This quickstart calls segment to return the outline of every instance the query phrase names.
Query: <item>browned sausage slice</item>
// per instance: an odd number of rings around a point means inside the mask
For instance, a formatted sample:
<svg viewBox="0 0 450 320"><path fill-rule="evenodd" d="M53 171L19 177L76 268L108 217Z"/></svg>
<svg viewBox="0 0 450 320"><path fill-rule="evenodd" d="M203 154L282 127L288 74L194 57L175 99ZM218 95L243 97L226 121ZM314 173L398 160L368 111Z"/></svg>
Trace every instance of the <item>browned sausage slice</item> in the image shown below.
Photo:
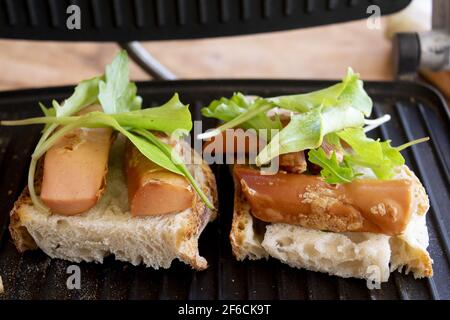
<svg viewBox="0 0 450 320"><path fill-rule="evenodd" d="M128 143L125 155L125 171L127 179L128 189L128 196L131 214L134 216L152 216L173 213L182 211L193 206L195 195L189 182L182 176L169 171L159 166L140 153L135 147Z"/></svg>
<svg viewBox="0 0 450 320"><path fill-rule="evenodd" d="M355 180L349 183L332 185L328 184L318 176L299 174L279 173L272 175L262 175L258 170L243 166L234 166L234 174L240 183L244 195L251 207L251 213L257 218L266 222L294 224L314 229L338 232L344 232L351 231L381 233L389 235L396 235L402 233L410 220L413 208L412 204L413 188L410 180Z"/></svg>

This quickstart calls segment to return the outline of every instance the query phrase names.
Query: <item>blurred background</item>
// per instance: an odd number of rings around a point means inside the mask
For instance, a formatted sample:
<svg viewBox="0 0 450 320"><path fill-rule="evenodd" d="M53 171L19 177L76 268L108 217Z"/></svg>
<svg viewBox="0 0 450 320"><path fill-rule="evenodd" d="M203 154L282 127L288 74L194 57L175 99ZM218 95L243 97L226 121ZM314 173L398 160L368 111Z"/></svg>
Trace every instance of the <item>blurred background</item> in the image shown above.
<svg viewBox="0 0 450 320"><path fill-rule="evenodd" d="M180 78L341 78L349 65L362 74L363 78L378 79L392 79L390 60L391 43L384 35L384 28L380 30L371 30L366 27L366 20L328 26L255 35L196 40L144 42L144 46L163 64ZM1 40L0 45L0 90L22 87L38 87L76 83L81 79L103 72L103 66L111 61L119 47L114 44L43 42ZM149 79L146 74L134 65L131 74L133 79Z"/></svg>
<svg viewBox="0 0 450 320"><path fill-rule="evenodd" d="M338 79L342 77L349 66L361 74L364 80L392 80L394 76L392 64L392 43L391 36L398 31L415 31L431 29L431 0L415 0L407 9L397 14L382 18L380 28L376 29L369 29L365 20L305 29L255 35L196 40L170 41L160 41L143 43L146 49L179 78L185 79L200 78L285 78L308 79ZM0 90L65 85L76 83L81 79L87 78L102 72L103 66L109 62L118 50L118 45L111 43L83 43L0 40ZM150 77L133 64L131 77L136 80L146 80ZM450 81L448 73L443 72L430 78L432 82L443 87L442 82Z"/></svg>

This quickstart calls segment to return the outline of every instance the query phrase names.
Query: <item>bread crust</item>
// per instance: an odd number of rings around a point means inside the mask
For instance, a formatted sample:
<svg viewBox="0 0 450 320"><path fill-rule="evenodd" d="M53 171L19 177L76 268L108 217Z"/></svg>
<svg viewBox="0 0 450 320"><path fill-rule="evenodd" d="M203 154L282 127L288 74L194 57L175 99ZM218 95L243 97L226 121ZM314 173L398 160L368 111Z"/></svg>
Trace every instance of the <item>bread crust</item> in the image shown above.
<svg viewBox="0 0 450 320"><path fill-rule="evenodd" d="M207 268L207 263L205 259L198 254L198 244L197 239L200 234L208 223L216 218L217 214L217 209L210 209L202 202L200 198L196 194L196 198L190 211L189 219L183 229L175 234L175 242L178 247L178 258L188 264L198 271ZM9 230L14 243L19 252L23 252L27 250L31 250L38 249L38 245L33 237L30 233L25 224L26 217L35 209L31 200L29 192L26 186L10 212L10 219ZM184 154L190 153L199 165L194 165L190 168L191 172L205 193L213 203L215 208L217 208L218 198L215 177L210 168L192 148L185 142L180 143ZM37 170L36 179L36 187L38 191L42 178L42 170ZM140 219L138 216L133 219ZM72 217L63 217L69 219Z"/></svg>
<svg viewBox="0 0 450 320"><path fill-rule="evenodd" d="M233 253L236 258L241 261L246 259L255 260L263 258L268 258L268 253L262 248L261 243L264 237L264 233L254 227L253 222L255 221L250 212L250 206L246 200L244 195L241 190L241 184L235 179L233 174L234 188L234 206L231 231L229 237ZM231 174L234 168L230 166Z"/></svg>
<svg viewBox="0 0 450 320"><path fill-rule="evenodd" d="M188 240L201 233L208 223L216 219L217 215L217 209L212 210L207 207L196 194L196 199L194 202L192 210L194 214L191 215L191 223L189 227L185 229L184 234L178 237L177 240L178 244L185 243L189 243ZM218 208L218 201L217 186L214 174L213 173L210 168L193 149L186 145L183 148L190 148L194 159L201 160L201 170L205 179L200 184L202 190L212 201L214 208ZM195 270L205 270L208 266L205 259L199 259L197 254L198 248L189 247L184 250L180 251L180 256L182 260L190 264Z"/></svg>
<svg viewBox="0 0 450 320"><path fill-rule="evenodd" d="M32 205L31 199L29 193L28 187L25 188L15 203L13 208L10 213L10 219L9 230L14 243L19 252L23 252L27 250L33 250L38 248L36 243L26 228L22 223L21 218L26 205Z"/></svg>
<svg viewBox="0 0 450 320"><path fill-rule="evenodd" d="M428 237L427 230L425 217L430 207L429 200L425 189L414 172L405 165L398 169L396 173L397 177L412 180L414 187L414 197L416 201L416 213L413 217L404 234L391 238L391 247L393 251L391 261L391 270L396 270L408 272L412 272L415 278L433 277L433 261L427 250L428 242Z"/></svg>
<svg viewBox="0 0 450 320"><path fill-rule="evenodd" d="M29 191L28 186L26 186L22 192L19 197L14 204L13 208L10 212L10 218L9 231L15 245L19 252L23 252L28 250L32 250L39 249L35 241L21 221L21 216L23 216L25 208L28 206L33 206L33 205ZM38 163L36 167L35 184L36 192L40 192L43 174L43 163L42 159Z"/></svg>
<svg viewBox="0 0 450 320"><path fill-rule="evenodd" d="M2 278L0 275L0 295L4 294L4 287Z"/></svg>

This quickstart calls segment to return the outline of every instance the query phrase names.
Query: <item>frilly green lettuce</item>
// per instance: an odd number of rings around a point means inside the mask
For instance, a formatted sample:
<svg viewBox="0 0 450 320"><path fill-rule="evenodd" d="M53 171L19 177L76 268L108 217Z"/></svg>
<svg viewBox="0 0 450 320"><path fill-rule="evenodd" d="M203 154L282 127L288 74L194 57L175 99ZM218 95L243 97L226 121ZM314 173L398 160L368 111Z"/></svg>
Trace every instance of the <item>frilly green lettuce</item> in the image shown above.
<svg viewBox="0 0 450 320"><path fill-rule="evenodd" d="M218 119L224 121L222 125L215 129L199 135L201 139L210 138L229 128L239 127L245 129L279 129L278 133L269 135L267 144L256 157L256 165L261 166L282 154L307 150L309 161L321 167L321 175L328 183L344 183L352 181L359 176L356 166L370 168L379 179L388 179L392 177L394 168L405 163L404 159L400 153L402 149L427 140L427 138L417 140L396 148L391 146L389 141L382 142L366 137L363 126L367 123L371 124L366 131L389 120L389 115L375 120L364 119L370 116L373 105L372 101L364 89L363 84L358 75L349 68L347 74L341 82L324 89L306 93L266 98L259 97L249 99L240 93L235 93L230 99L222 98L201 109L204 116ZM267 114L269 110L276 107L291 111L290 122L283 128L278 117L270 118ZM335 153L327 154L321 147L324 139L343 155L343 161L339 162ZM351 148L343 148L340 141L344 141Z"/></svg>

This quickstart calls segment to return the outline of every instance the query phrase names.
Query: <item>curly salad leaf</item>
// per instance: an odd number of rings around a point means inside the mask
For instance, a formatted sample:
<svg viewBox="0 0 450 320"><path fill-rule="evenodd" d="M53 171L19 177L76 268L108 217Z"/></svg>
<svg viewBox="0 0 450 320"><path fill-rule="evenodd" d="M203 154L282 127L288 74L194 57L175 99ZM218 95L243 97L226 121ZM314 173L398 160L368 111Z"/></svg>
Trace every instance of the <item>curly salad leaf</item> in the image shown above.
<svg viewBox="0 0 450 320"><path fill-rule="evenodd" d="M178 159L174 159L171 146L163 142L148 130L164 132L169 135L179 129L189 132L192 128L192 120L188 106L181 103L176 93L168 102L159 107L141 109L142 99L136 95L137 91L136 85L129 81L128 57L125 51L121 51L106 69L105 75L86 80L77 85L72 95L60 105L55 101L52 102L53 108L48 108L41 104L40 105L45 117L39 117L13 121L2 121L1 125L17 125L46 124L43 133L32 155L28 178L28 186L32 200L38 209L44 211L48 210L37 195L34 186L34 180L37 162L41 156L63 136L76 128L85 127L89 128L110 127L124 135L146 157L160 166L172 172L185 176L208 207L213 208L213 205L195 181L184 164ZM104 112L93 112L82 115L74 115L82 109L94 103L100 103Z"/></svg>
<svg viewBox="0 0 450 320"><path fill-rule="evenodd" d="M224 124L213 130L199 135L201 139L213 137L226 129L236 127L257 129L279 129L278 133L268 137L268 143L256 157L256 165L262 166L281 154L308 150L308 160L321 168L321 175L328 183L345 183L350 182L361 175L358 171L358 167L363 167L371 169L378 179L392 179L394 167L404 164L404 159L400 153L402 149L427 140L426 138L416 140L396 148L391 146L389 141L382 142L368 138L364 133L391 119L388 115L376 120L364 119L371 114L373 102L364 89L363 84L358 75L349 69L347 74L341 82L324 89L306 93L266 98L257 97L256 99L250 100L240 93L236 93L229 99L223 98L214 101L202 110L204 116L223 120ZM278 118L272 118L268 116L268 110L276 107L291 111L290 122L283 128ZM343 161L337 161L336 153L328 154L321 147L324 139L343 155ZM348 147L343 148L340 142L345 142ZM365 123L370 126L364 128Z"/></svg>
<svg viewBox="0 0 450 320"><path fill-rule="evenodd" d="M358 127L364 125L364 116L370 115L372 108L372 101L363 88L363 84L358 75L349 69L347 74L341 82L330 87L308 93L289 95L267 98L256 97L256 99L250 100L240 93L236 93L229 99L224 98L214 101L208 106L202 109L202 114L207 117L211 117L224 121L224 124L213 130L199 135L201 139L210 138L229 128L238 127L246 129L251 128L256 130L263 129L278 129L279 133L269 136L269 144L259 153L256 159L256 164L260 166L266 164L274 158L282 154L316 148L320 146L325 135L349 127ZM291 119L288 125L283 128L279 118L269 118L267 111L276 107L292 111Z"/></svg>
<svg viewBox="0 0 450 320"><path fill-rule="evenodd" d="M79 116L56 117L48 108L45 112L46 116L12 121L1 121L5 125L13 125L52 124L64 125L82 123L84 127L101 127L106 126L103 120L107 117L113 119L121 126L127 128L152 130L159 131L170 134L179 129L181 129L189 132L192 128L192 123L191 116L188 105L184 105L179 99L178 94L174 94L170 100L162 106L113 114L106 114L98 111L92 112Z"/></svg>
<svg viewBox="0 0 450 320"><path fill-rule="evenodd" d="M349 106L333 107L327 107L321 106L304 113L293 115L287 126L282 129L258 155L256 158L256 164L260 166L268 162L272 159L282 154L317 148L321 145L325 135L349 127L355 127L362 126L364 122L364 117L361 112Z"/></svg>
<svg viewBox="0 0 450 320"><path fill-rule="evenodd" d="M393 177L395 168L404 164L405 160L399 151L422 142L429 141L428 137L415 140L397 147L391 147L391 140L383 141L375 140L367 137L364 132L364 128L347 128L333 134L327 141L334 146L339 152L343 153L343 160L340 164L336 159L335 152L329 157L322 148L309 150L308 155L309 161L321 167L321 176L329 183L343 183L350 182L359 176L357 172L358 167L367 168L371 169L377 178L381 180L387 180ZM350 148L342 148L341 140L345 142Z"/></svg>
<svg viewBox="0 0 450 320"><path fill-rule="evenodd" d="M344 157L350 164L372 169L372 170L378 178L384 180L392 178L393 174L393 169L398 166L402 165L406 162L398 150L391 146L389 140L383 142L366 137L366 136L362 128L349 128L336 133L337 135L351 147L351 152L344 152Z"/></svg>
<svg viewBox="0 0 450 320"><path fill-rule="evenodd" d="M210 138L219 134L229 128L238 127L245 129L252 128L256 130L261 129L282 129L281 123L277 117L271 118L267 115L267 111L275 107L278 107L298 113L305 113L316 109L322 107L326 108L351 107L363 113L363 115L369 116L372 109L372 101L363 88L363 84L358 75L349 69L347 74L341 82L330 87L308 93L267 98L257 97L250 99L241 93L234 93L230 99L224 98L211 102L207 107L202 108L202 114L206 117L215 118L226 122L217 128L208 132L199 135L198 138L203 139Z"/></svg>
<svg viewBox="0 0 450 320"><path fill-rule="evenodd" d="M129 74L128 57L126 51L122 50L116 57L110 65L106 66L104 81L102 78L98 84L98 99L105 113L110 114L114 114L141 109L142 98L136 95L137 89L135 83L129 81Z"/></svg>
<svg viewBox="0 0 450 320"><path fill-rule="evenodd" d="M69 116L76 113L82 109L88 106L97 102L99 90L99 85L102 77L94 77L94 78L86 80L81 81L75 88L74 93L60 105L56 100L53 100L52 103L53 108L57 117Z"/></svg>
<svg viewBox="0 0 450 320"><path fill-rule="evenodd" d="M349 67L347 74L341 82L327 88L308 93L282 96L270 98L266 99L272 102L277 106L281 108L302 113L315 109L321 106L337 107L342 106L350 106L360 111L366 116L370 116L373 104L371 99L363 88L363 83L359 78L359 74L353 72L353 70Z"/></svg>
<svg viewBox="0 0 450 320"><path fill-rule="evenodd" d="M277 118L272 119L266 115L267 111L275 107L274 103L262 98L251 99L245 96L241 93L237 92L230 99L224 98L211 102L208 107L202 108L201 112L206 117L219 119L225 122L223 125L216 129L210 131L203 134L199 135L199 139L204 139L213 137L228 129L235 127L239 127L245 129L269 129L281 129L282 125L279 119Z"/></svg>
<svg viewBox="0 0 450 320"><path fill-rule="evenodd" d="M321 147L317 149L311 149L308 153L308 160L312 163L316 164L322 168L321 175L327 183L335 184L333 183L346 183L350 182L355 179L358 175L353 169L351 165L345 160L340 163L337 159L335 151L332 154L330 158Z"/></svg>

